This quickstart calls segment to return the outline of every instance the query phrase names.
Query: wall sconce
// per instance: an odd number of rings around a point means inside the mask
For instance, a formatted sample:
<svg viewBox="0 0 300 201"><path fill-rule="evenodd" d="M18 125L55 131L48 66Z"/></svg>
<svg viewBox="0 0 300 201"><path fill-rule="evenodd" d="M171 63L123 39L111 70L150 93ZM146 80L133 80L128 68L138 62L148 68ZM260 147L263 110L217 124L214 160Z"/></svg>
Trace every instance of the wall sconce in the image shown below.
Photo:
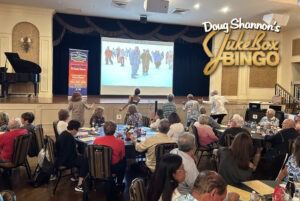
<svg viewBox="0 0 300 201"><path fill-rule="evenodd" d="M32 41L31 38L30 38L26 36L27 37L23 37L20 39L20 43L22 50L23 50L27 53L29 50L31 46Z"/></svg>

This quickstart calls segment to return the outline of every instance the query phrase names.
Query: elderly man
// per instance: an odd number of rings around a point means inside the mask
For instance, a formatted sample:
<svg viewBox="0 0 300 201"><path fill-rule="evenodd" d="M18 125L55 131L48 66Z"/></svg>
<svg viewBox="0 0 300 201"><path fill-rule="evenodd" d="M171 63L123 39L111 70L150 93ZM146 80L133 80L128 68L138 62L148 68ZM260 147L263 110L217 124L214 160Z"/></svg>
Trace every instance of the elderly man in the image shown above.
<svg viewBox="0 0 300 201"><path fill-rule="evenodd" d="M200 103L211 104L211 116L214 120L215 118L219 124L221 124L223 119L227 114L228 113L225 107L225 103L226 103L229 101L223 96L218 95L218 91L217 90L213 90L211 93L211 96L209 101L206 101L200 100Z"/></svg>
<svg viewBox="0 0 300 201"><path fill-rule="evenodd" d="M12 161L13 149L14 139L18 137L19 136L27 134L29 132L25 129L19 127L21 127L21 122L15 119L13 119L9 121L8 126L9 131L1 135L0 136L0 163Z"/></svg>
<svg viewBox="0 0 300 201"><path fill-rule="evenodd" d="M182 194L187 194L192 192L192 188L194 184L195 180L199 173L195 163L194 156L195 142L195 136L187 132L178 137L178 148L173 149L170 153L179 155L182 159L182 161L186 175L184 182L180 183L178 187L178 191Z"/></svg>
<svg viewBox="0 0 300 201"><path fill-rule="evenodd" d="M244 121L243 117L242 117L238 114L234 114L230 121L229 126L220 137L219 140L219 144L222 146L226 146L225 141L226 136L230 134L234 136L241 132L243 132L250 133L245 129L241 127L244 125Z"/></svg>
<svg viewBox="0 0 300 201"><path fill-rule="evenodd" d="M138 143L135 144L135 147L136 151L141 152L147 151L146 154L146 164L149 169L153 172L154 172L156 164L155 148L157 144L168 143L173 143L172 139L168 137L167 133L168 133L170 126L170 124L168 120L166 119L162 119L159 124L158 128L158 132L152 137L147 138L145 141ZM133 136L131 138L134 144L136 142Z"/></svg>
<svg viewBox="0 0 300 201"><path fill-rule="evenodd" d="M275 110L274 110L270 108L269 108L266 113L266 116L265 116L260 120L259 125L266 127L270 127L272 125L278 127L279 125L279 121L275 116Z"/></svg>
<svg viewBox="0 0 300 201"><path fill-rule="evenodd" d="M186 200L193 201L225 201L223 200L232 201L238 201L240 196L236 193L231 192L227 193L227 185L222 176L217 173L218 172L210 171L206 170L199 173L199 174L196 179L195 177L195 182L193 187L192 194L182 195L175 200L180 201L188 201Z"/></svg>
<svg viewBox="0 0 300 201"><path fill-rule="evenodd" d="M162 107L164 118L168 118L170 114L174 112L176 113L176 106L174 102L174 95L172 94L170 94L167 96L168 102L163 104Z"/></svg>
<svg viewBox="0 0 300 201"><path fill-rule="evenodd" d="M285 119L282 124L282 130L277 133L274 135L266 135L265 137L265 141L270 142L272 145L273 150L276 150L276 155L283 155L289 152L289 142L290 138L292 140L299 136L298 132L295 129L295 123L293 120L289 119Z"/></svg>

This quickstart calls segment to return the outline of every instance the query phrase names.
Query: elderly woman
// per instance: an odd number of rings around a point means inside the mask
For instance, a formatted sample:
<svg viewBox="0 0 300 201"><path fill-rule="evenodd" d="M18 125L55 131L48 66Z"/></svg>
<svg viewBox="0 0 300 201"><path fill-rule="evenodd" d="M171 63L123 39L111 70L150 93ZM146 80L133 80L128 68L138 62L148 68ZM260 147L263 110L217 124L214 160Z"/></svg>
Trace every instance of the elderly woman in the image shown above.
<svg viewBox="0 0 300 201"><path fill-rule="evenodd" d="M132 104L128 106L128 116L126 122L126 124L136 126L142 126L143 122L142 121L142 114L137 111L137 108L135 104Z"/></svg>
<svg viewBox="0 0 300 201"><path fill-rule="evenodd" d="M199 140L201 146L206 146L215 142L218 141L218 137L214 134L213 129L208 125L209 119L210 118L206 115L203 115L203 114L199 116L198 122L195 122L194 125L197 129L198 136Z"/></svg>
<svg viewBox="0 0 300 201"><path fill-rule="evenodd" d="M194 96L192 94L188 94L187 97L187 102L184 104L183 109L185 112L186 110L186 116L187 122L186 126L188 127L194 123L197 119L199 117L200 111L200 106L198 102L199 101L194 100Z"/></svg>
<svg viewBox="0 0 300 201"><path fill-rule="evenodd" d="M67 130L69 115L69 114L68 110L62 109L60 111L59 109L58 116L59 120L57 124L57 128L58 134L60 134L64 131Z"/></svg>
<svg viewBox="0 0 300 201"><path fill-rule="evenodd" d="M8 127L9 118L7 114L3 112L0 112L0 132L6 131L8 130L7 125Z"/></svg>
<svg viewBox="0 0 300 201"><path fill-rule="evenodd" d="M186 176L184 181L180 183L178 187L178 191L182 194L187 194L192 192L192 190L195 180L197 177L199 173L194 159L195 143L195 139L194 135L187 132L185 132L185 133L178 137L178 148L173 149L170 153L172 154L176 154L180 156L181 156L183 165L184 165L184 169L186 173Z"/></svg>
<svg viewBox="0 0 300 201"><path fill-rule="evenodd" d="M227 128L221 136L220 135L219 144L222 146L226 146L225 141L226 136L229 135L235 136L239 133L242 132L244 132L248 133L248 131L241 127L244 125L244 121L243 117L242 117L238 114L234 114L232 118L230 120L229 124L229 128Z"/></svg>
<svg viewBox="0 0 300 201"><path fill-rule="evenodd" d="M266 116L265 116L260 120L259 125L262 126L267 127L274 126L278 127L279 125L279 121L275 116L276 111L270 108L269 108L266 113Z"/></svg>

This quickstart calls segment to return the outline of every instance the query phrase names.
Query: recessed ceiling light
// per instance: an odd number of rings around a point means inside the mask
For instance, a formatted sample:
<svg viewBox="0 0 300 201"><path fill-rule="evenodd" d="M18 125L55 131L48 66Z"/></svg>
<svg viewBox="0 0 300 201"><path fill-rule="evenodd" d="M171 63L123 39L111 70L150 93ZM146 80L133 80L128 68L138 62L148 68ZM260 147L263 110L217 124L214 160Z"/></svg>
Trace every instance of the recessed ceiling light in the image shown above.
<svg viewBox="0 0 300 201"><path fill-rule="evenodd" d="M196 9L199 9L200 7L200 3L196 3L193 7Z"/></svg>
<svg viewBox="0 0 300 201"><path fill-rule="evenodd" d="M227 6L224 7L219 10L224 13L228 13L230 10L231 9Z"/></svg>

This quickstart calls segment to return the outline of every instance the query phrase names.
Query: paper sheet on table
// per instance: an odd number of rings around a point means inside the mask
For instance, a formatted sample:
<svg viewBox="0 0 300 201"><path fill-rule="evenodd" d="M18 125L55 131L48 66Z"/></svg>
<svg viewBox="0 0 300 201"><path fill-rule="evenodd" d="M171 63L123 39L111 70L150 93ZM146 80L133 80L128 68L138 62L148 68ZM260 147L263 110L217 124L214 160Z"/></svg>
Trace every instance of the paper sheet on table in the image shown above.
<svg viewBox="0 0 300 201"><path fill-rule="evenodd" d="M221 123L220 127L221 129L225 129L229 127L226 125L222 125Z"/></svg>
<svg viewBox="0 0 300 201"><path fill-rule="evenodd" d="M81 141L85 142L94 141L95 139L95 137L86 137L84 138L80 138Z"/></svg>
<svg viewBox="0 0 300 201"><path fill-rule="evenodd" d="M252 180L254 181L250 181L244 182L242 183L254 190L261 195L269 195L273 193L274 192L274 188L273 188L266 184L258 180Z"/></svg>
<svg viewBox="0 0 300 201"><path fill-rule="evenodd" d="M91 131L93 129L89 127L81 127L80 130L89 131Z"/></svg>
<svg viewBox="0 0 300 201"><path fill-rule="evenodd" d="M81 131L77 133L77 136L88 136L89 133L86 131Z"/></svg>
<svg viewBox="0 0 300 201"><path fill-rule="evenodd" d="M239 200L244 201L249 201L250 199L250 197L251 193L241 189L235 187L230 185L227 186L227 190L228 194L230 192L234 192L239 194L240 196Z"/></svg>

